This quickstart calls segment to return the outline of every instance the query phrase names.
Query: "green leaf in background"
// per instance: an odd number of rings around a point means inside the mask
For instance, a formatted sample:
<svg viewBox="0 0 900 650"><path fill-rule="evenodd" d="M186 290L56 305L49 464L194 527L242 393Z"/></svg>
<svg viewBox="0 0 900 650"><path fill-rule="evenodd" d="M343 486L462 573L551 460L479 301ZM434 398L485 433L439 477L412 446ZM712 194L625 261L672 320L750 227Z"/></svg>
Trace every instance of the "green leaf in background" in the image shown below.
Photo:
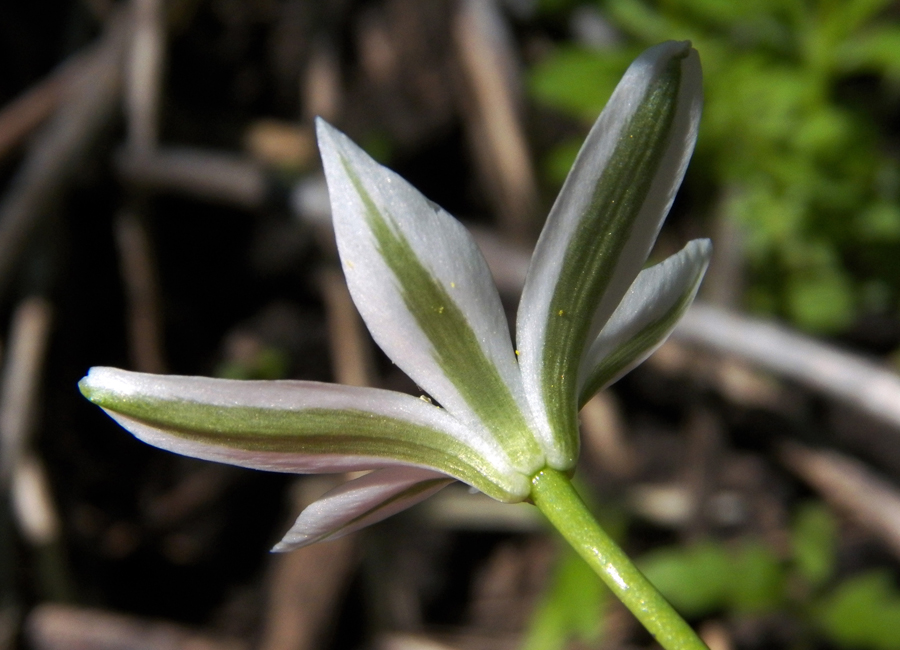
<svg viewBox="0 0 900 650"><path fill-rule="evenodd" d="M837 271L826 270L816 275L796 275L789 279L787 297L787 311L792 320L804 329L821 332L836 331L849 325L854 311L854 289L846 275Z"/></svg>
<svg viewBox="0 0 900 650"><path fill-rule="evenodd" d="M749 541L732 550L720 542L708 541L689 547L671 547L655 551L641 558L638 566L680 612L689 617L706 615L719 610L729 610L741 613L754 613L775 610L784 600L784 568L771 549L759 542Z"/></svg>
<svg viewBox="0 0 900 650"><path fill-rule="evenodd" d="M726 607L730 590L729 583L732 579L732 562L725 547L719 543L710 541L687 547L670 547L651 552L638 560L639 569L649 578L678 611L689 617L703 615Z"/></svg>
<svg viewBox="0 0 900 650"><path fill-rule="evenodd" d="M855 648L863 650L900 650L900 594L890 574L885 571L874 571L851 578L840 585L816 607L815 621L823 634L832 642L842 647Z"/></svg>
<svg viewBox="0 0 900 650"><path fill-rule="evenodd" d="M856 35L840 48L838 60L840 65L848 72L865 72L876 73L881 72L895 82L900 80L900 57L896 56L900 48L900 31L894 25L877 27L869 30L862 34Z"/></svg>
<svg viewBox="0 0 900 650"><path fill-rule="evenodd" d="M564 546L550 586L543 596L532 616L521 650L562 650L572 641L595 645L602 637L605 610L610 600L611 593L597 578L591 568L570 547Z"/></svg>
<svg viewBox="0 0 900 650"><path fill-rule="evenodd" d="M216 370L215 376L228 379L255 380L271 380L282 379L288 376L290 364L289 356L285 351L275 347L267 346L261 346L258 350L254 350L243 358L229 360L219 365Z"/></svg>
<svg viewBox="0 0 900 650"><path fill-rule="evenodd" d="M711 217L737 220L743 229L748 283L747 304L817 333L835 333L848 326L864 309L900 313L900 195L896 140L890 116L896 114L900 79L900 25L887 0L800 1L767 0L727 3L711 0L597 0L599 13L621 32L627 44L616 50L596 51L565 43L531 68L529 88L535 100L581 119L597 113L634 48L669 38L690 39L703 54L708 91L694 165L688 181L703 198L693 198L693 211L717 210ZM833 254L828 264L795 263L795 250L825 242ZM547 179L557 183L564 160L571 158L565 143L546 162ZM864 286L880 286L879 300L863 300Z"/></svg>
<svg viewBox="0 0 900 650"><path fill-rule="evenodd" d="M795 516L791 532L791 541L794 565L796 569L811 586L818 587L827 582L833 575L836 561L837 525L829 509L821 502L810 502L802 506Z"/></svg>
<svg viewBox="0 0 900 650"><path fill-rule="evenodd" d="M606 52L601 56L596 51L570 46L560 49L531 70L529 77L529 90L532 96L547 105L560 109L584 119L590 125L600 110L605 106L623 73L633 58L633 51L618 51Z"/></svg>
<svg viewBox="0 0 900 650"><path fill-rule="evenodd" d="M738 613L761 613L778 609L783 602L785 591L785 568L771 548L758 541L749 540L744 542L734 555L733 564L728 596L731 608Z"/></svg>
<svg viewBox="0 0 900 650"><path fill-rule="evenodd" d="M867 209L858 214L856 222L856 229L861 240L875 242L879 241L900 242L900 207L895 203L884 201L873 204Z"/></svg>
<svg viewBox="0 0 900 650"><path fill-rule="evenodd" d="M576 138L562 143L554 148L545 158L542 166L545 178L553 184L561 187L574 163L581 146L581 140Z"/></svg>

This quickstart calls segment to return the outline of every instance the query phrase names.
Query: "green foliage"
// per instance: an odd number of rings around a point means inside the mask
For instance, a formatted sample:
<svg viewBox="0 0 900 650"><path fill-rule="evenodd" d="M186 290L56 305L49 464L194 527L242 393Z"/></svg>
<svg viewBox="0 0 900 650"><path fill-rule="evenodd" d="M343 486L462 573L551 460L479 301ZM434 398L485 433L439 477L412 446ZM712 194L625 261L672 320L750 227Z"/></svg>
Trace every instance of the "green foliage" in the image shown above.
<svg viewBox="0 0 900 650"><path fill-rule="evenodd" d="M603 631L604 611L611 599L611 594L588 565L569 546L561 547L562 555L555 570L551 585L540 601L530 623L522 650L562 650L572 640L594 645L600 639Z"/></svg>
<svg viewBox="0 0 900 650"><path fill-rule="evenodd" d="M288 376L289 368L289 356L285 351L272 347L263 346L240 359L230 360L219 365L216 370L215 375L222 378L233 379L240 379L267 380L282 379Z"/></svg>
<svg viewBox="0 0 900 650"><path fill-rule="evenodd" d="M693 619L715 614L730 616L755 615L776 611L793 613L812 635L807 642L823 639L836 648L868 650L900 650L900 590L890 574L882 571L865 572L835 583L837 524L829 509L818 501L800 505L790 527L790 555L782 557L772 548L759 541L749 540L734 544L713 540L687 546L672 546L656 550L638 559L640 569L681 613ZM523 650L556 650L575 640L590 644L601 640L604 610L610 595L589 567L569 548L559 562L552 583L536 610Z"/></svg>
<svg viewBox="0 0 900 650"><path fill-rule="evenodd" d="M842 646L870 650L900 650L900 593L890 575L882 571L875 571L856 576L843 583L821 603L816 612L816 621L826 635L834 642Z"/></svg>
<svg viewBox="0 0 900 650"><path fill-rule="evenodd" d="M830 513L824 505L819 503L808 503L800 508L793 522L791 542L796 570L812 587L820 587L832 577L834 569L837 535L836 523Z"/></svg>
<svg viewBox="0 0 900 650"><path fill-rule="evenodd" d="M709 541L695 546L663 548L643 557L639 563L640 568L678 610L689 616L700 616L721 610L745 613L772 611L782 603L784 595L784 573L779 560L770 549L756 542L748 542L734 549L727 548L721 543Z"/></svg>
<svg viewBox="0 0 900 650"><path fill-rule="evenodd" d="M598 3L605 16L633 39L623 51L596 51L565 44L531 70L530 89L535 99L587 121L597 114L629 59L646 44L672 38L690 39L703 56L707 104L690 181L703 196L720 197L709 204L744 226L747 258L752 281L750 305L779 313L806 329L828 332L844 328L861 309L896 309L900 299L900 175L897 162L885 152L876 123L878 106L887 114L900 81L900 26L882 16L887 0L819 1L749 0L735 3L710 0L608 0ZM559 169L567 154L556 153L548 165L553 180L561 176ZM853 92L853 81L865 78L872 87L871 96ZM880 281L879 301L869 301L862 287Z"/></svg>

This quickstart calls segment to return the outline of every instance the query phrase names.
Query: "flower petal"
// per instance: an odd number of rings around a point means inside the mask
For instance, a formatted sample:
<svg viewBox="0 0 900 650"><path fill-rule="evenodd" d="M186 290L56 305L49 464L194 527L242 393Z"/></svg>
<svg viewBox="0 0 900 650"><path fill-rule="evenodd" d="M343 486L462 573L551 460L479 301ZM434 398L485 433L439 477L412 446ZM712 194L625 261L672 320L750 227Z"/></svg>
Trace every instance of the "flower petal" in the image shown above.
<svg viewBox="0 0 900 650"><path fill-rule="evenodd" d="M585 354L579 379L579 407L584 405L593 395L618 379L647 358L665 341L693 301L708 265L712 249L709 239L690 241L683 250L662 262L641 272L618 307Z"/></svg>
<svg viewBox="0 0 900 650"><path fill-rule="evenodd" d="M192 457L271 471L316 473L368 469L403 464L430 468L459 479L502 501L520 501L530 493L529 478L512 469L503 450L494 442L475 435L445 411L417 398L395 392L306 381L243 381L137 373L111 368L93 368L79 384L82 393L138 438L154 446Z"/></svg>
<svg viewBox="0 0 900 650"><path fill-rule="evenodd" d="M531 429L529 414L503 308L484 259L465 227L396 174L378 164L342 134L319 119L318 138L331 199L334 225L339 249L350 292L373 337L391 359L439 403L469 427L499 441L517 468L529 474L543 466L543 455Z"/></svg>
<svg viewBox="0 0 900 650"><path fill-rule="evenodd" d="M647 50L631 65L591 131L550 214L535 251L518 312L517 341L525 389L551 465L562 470L573 466L579 449L576 422L577 370L587 343L593 339L615 309L643 265L680 184L694 144L702 101L700 60L688 42L667 42Z"/></svg>
<svg viewBox="0 0 900 650"><path fill-rule="evenodd" d="M426 499L454 481L446 475L425 469L406 467L391 467L374 471L359 478L349 481L329 492L306 508L283 538L272 550L276 552L289 551L321 541L333 540L389 517Z"/></svg>

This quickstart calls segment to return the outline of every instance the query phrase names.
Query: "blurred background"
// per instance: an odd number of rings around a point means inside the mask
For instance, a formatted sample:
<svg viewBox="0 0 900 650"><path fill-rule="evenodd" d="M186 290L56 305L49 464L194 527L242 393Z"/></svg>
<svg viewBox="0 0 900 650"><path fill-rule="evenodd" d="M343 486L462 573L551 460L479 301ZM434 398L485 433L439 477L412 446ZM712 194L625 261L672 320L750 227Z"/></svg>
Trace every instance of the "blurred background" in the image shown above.
<svg viewBox="0 0 900 650"><path fill-rule="evenodd" d="M358 534L284 555L267 553L303 507L342 479L266 474L177 457L138 443L80 396L75 385L91 366L250 379L299 378L418 391L371 342L347 294L336 258L311 121L322 115L474 230L513 319L531 247L582 141L630 61L649 44L690 38L704 65L706 104L696 153L652 260L657 261L697 236L713 237L716 252L699 300L669 344L583 410L580 488L602 521L714 649L900 649L900 5L890 0L432 0L39 0L4 5L0 29L0 649L523 650L652 648L653 641L526 505L504 506L455 484L419 506Z"/></svg>

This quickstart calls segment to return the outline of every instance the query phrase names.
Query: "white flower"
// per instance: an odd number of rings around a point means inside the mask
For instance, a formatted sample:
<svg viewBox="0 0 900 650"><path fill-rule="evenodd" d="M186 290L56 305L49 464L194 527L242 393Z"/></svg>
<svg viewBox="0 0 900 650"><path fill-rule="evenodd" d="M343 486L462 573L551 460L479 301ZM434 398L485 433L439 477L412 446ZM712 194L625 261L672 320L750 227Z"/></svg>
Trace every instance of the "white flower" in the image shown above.
<svg viewBox="0 0 900 650"><path fill-rule="evenodd" d="M457 478L504 502L527 500L533 477L544 468L572 471L578 455L577 411L590 397L648 357L665 339L693 299L706 268L711 250L709 240L696 240L662 263L641 271L680 184L695 141L702 100L700 63L689 43L668 42L648 50L632 64L590 133L548 218L533 257L518 312L515 351L500 300L483 257L463 226L397 175L375 162L345 136L320 119L318 137L329 189L338 249L351 294L377 344L440 406L397 392L303 381L246 382L206 378L150 375L96 367L80 382L81 391L137 437L153 445L185 455L266 470L305 473L376 470L339 487L305 510L275 550L286 550L346 534L417 503Z"/></svg>

